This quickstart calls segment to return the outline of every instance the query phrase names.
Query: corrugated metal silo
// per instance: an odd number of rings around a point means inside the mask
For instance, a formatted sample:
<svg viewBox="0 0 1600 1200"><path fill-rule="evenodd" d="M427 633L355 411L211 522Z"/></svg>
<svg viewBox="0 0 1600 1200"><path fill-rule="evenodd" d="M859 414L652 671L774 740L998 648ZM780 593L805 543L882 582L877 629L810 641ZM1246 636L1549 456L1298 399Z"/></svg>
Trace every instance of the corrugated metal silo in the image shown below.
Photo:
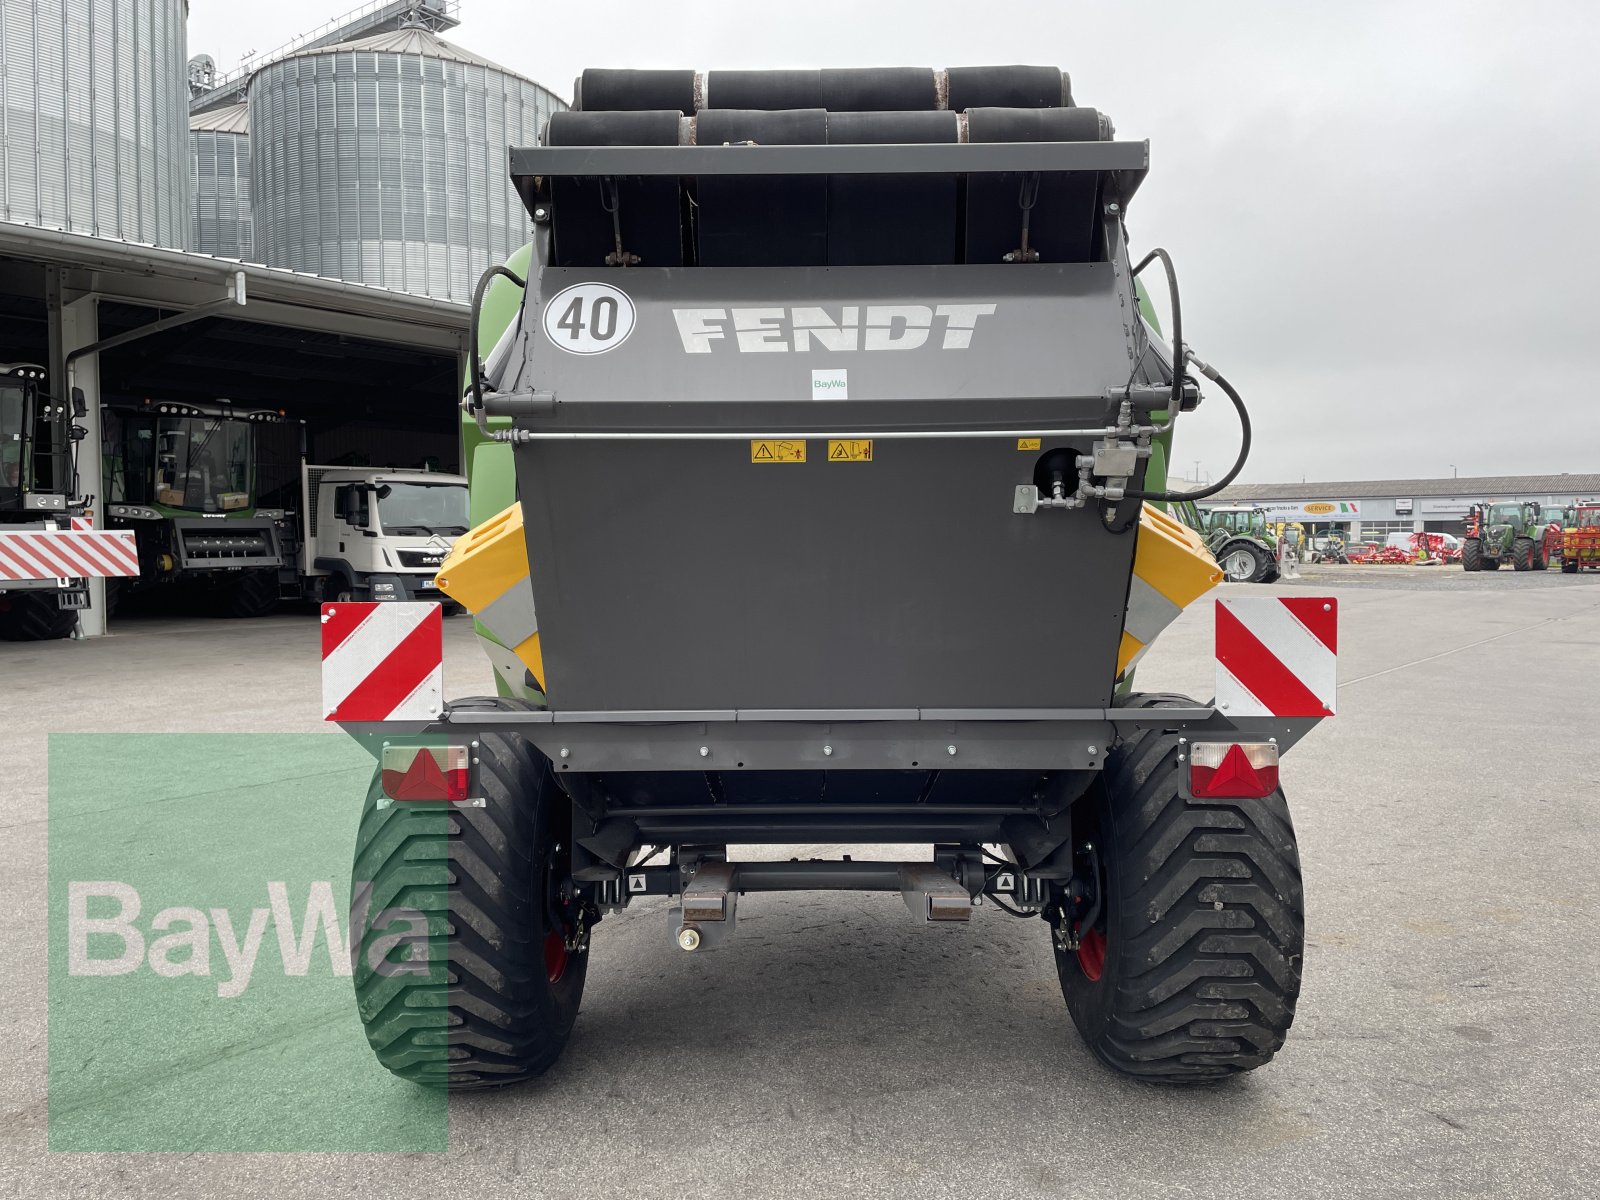
<svg viewBox="0 0 1600 1200"><path fill-rule="evenodd" d="M3 151L0 155L0 216L7 220L181 248L187 243L190 226L186 54L187 0L0 0L0 75L4 81Z"/></svg>
<svg viewBox="0 0 1600 1200"><path fill-rule="evenodd" d="M508 180L507 146L535 144L549 114L566 105L541 86L420 29L406 28L351 43L303 51L262 67L248 85L256 247L259 260L272 265L464 301L488 264L501 261L530 236L526 212Z"/></svg>
<svg viewBox="0 0 1600 1200"><path fill-rule="evenodd" d="M246 105L240 104L195 115L190 121L191 182L193 203L192 250L224 257L250 260L254 258L253 219L252 215L249 119Z"/></svg>

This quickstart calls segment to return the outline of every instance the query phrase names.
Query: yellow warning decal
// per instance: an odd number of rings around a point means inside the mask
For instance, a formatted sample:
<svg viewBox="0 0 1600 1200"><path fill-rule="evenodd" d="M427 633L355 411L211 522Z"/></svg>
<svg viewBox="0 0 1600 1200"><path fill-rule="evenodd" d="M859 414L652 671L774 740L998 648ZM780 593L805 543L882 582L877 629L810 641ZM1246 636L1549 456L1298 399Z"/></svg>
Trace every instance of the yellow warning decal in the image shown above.
<svg viewBox="0 0 1600 1200"><path fill-rule="evenodd" d="M847 439L845 440L830 440L828 444L828 462L870 462L873 458L873 441L869 439Z"/></svg>
<svg viewBox="0 0 1600 1200"><path fill-rule="evenodd" d="M802 441L788 440L764 439L751 441L751 462L756 463L804 463L806 459L806 443Z"/></svg>
<svg viewBox="0 0 1600 1200"><path fill-rule="evenodd" d="M1041 447L1041 438L1019 438L1017 441L1017 450L1022 451L1039 450Z"/></svg>

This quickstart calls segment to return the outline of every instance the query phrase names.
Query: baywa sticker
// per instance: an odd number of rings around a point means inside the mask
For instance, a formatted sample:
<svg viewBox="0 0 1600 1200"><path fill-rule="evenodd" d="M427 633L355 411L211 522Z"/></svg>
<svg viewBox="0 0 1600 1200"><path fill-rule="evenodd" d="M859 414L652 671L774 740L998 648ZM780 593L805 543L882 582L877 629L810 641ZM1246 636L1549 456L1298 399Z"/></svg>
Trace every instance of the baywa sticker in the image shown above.
<svg viewBox="0 0 1600 1200"><path fill-rule="evenodd" d="M619 289L604 283L582 283L565 288L551 298L544 310L543 325L546 335L555 346L570 353L582 355L596 355L612 350L627 340L635 325L636 311L632 300Z"/></svg>

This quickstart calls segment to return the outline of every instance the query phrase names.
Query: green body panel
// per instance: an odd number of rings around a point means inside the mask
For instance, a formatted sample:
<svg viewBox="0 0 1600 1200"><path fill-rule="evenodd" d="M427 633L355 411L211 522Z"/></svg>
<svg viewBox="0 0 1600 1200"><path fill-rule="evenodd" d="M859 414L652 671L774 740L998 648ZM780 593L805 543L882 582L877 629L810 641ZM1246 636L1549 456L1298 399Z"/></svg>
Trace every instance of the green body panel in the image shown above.
<svg viewBox="0 0 1600 1200"><path fill-rule="evenodd" d="M204 517L209 520L222 519L255 518L257 510L254 506L217 513L206 514L195 510L176 508L154 503L139 506L156 512L166 519Z"/></svg>
<svg viewBox="0 0 1600 1200"><path fill-rule="evenodd" d="M1165 491L1168 482L1171 457L1172 429L1167 429L1153 439L1151 456L1147 461L1143 490L1159 492ZM1142 280L1135 278L1134 283L1141 314L1150 327L1160 334L1161 325ZM1152 416L1155 424L1166 424L1165 413ZM1171 506L1164 502L1155 502L1160 509L1168 510Z"/></svg>
<svg viewBox="0 0 1600 1200"><path fill-rule="evenodd" d="M502 276L496 276L486 293L479 320L479 355L485 358L516 320L523 301L523 290ZM485 512L490 517L514 501L514 478L509 452L503 459L492 457L480 463L476 455L477 448L487 442L474 419L464 416L462 427L462 461L465 466L472 498L472 518L475 524L480 520L478 497L481 470L495 473L504 472L506 487L512 497L498 507ZM530 268L533 248L529 244L514 252L504 265L524 279ZM509 418L493 418L488 422L492 428L510 428ZM464 380L464 386L470 386L470 380Z"/></svg>
<svg viewBox="0 0 1600 1200"><path fill-rule="evenodd" d="M473 418L464 416L462 424L462 455L469 486L470 519L474 528L509 507L517 500L516 480L511 446L486 439ZM479 317L479 355L485 358L517 319L523 300L523 289L503 277L496 277L489 286ZM531 264L531 244L516 251L504 264L524 279ZM512 685L496 670L495 685L499 696L542 699ZM475 620L476 635L495 645L501 645L483 625ZM511 423L508 418L490 418L490 428L509 428Z"/></svg>

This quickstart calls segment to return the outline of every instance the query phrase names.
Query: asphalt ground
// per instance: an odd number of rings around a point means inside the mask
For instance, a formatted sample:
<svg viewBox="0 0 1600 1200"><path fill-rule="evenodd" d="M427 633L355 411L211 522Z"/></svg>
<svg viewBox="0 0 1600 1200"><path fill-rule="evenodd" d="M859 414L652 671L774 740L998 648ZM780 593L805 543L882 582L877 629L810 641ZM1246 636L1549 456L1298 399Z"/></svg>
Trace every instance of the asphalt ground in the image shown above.
<svg viewBox="0 0 1600 1200"><path fill-rule="evenodd" d="M1593 1010L1600 981L1600 575L1464 575L1458 568L1318 567L1267 591L1335 594L1341 602L1341 711L1286 756L1284 774L1301 846L1308 911L1304 991L1287 1048L1262 1070L1214 1089L1172 1090L1126 1082L1091 1061L1063 1008L1044 926L983 909L968 927L917 927L895 895L747 896L733 942L713 954L685 955L670 944L663 902L639 903L597 930L583 1010L564 1059L538 1084L450 1100L448 1149L437 1153L71 1153L46 1151L46 734L51 731L317 731L316 625L304 614L244 623L142 619L97 642L0 647L0 743L9 771L0 799L0 936L0 1196L813 1196L1595 1196L1600 1173L1600 1038ZM1142 688L1211 694L1209 604L1202 604L1167 631L1140 667ZM489 678L464 619L447 623L447 695L484 691ZM399 1097L406 1086L368 1062L366 1078L325 1081ZM323 833L335 855L352 831L356 796ZM360 1039L352 1016L340 1037Z"/></svg>

